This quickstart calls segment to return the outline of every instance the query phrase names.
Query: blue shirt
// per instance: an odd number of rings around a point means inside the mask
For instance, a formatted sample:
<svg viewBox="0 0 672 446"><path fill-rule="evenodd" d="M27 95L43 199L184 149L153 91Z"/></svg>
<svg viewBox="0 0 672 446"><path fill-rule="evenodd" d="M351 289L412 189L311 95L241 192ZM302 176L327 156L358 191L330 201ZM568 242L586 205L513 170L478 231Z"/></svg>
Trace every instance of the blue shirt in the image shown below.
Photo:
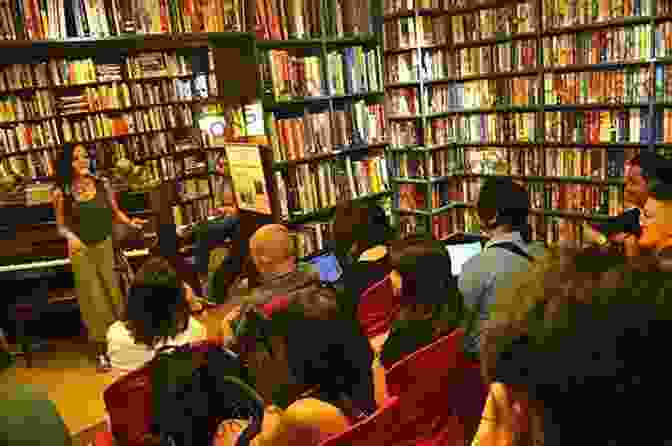
<svg viewBox="0 0 672 446"><path fill-rule="evenodd" d="M525 243L519 231L510 234L494 238L487 242L483 251L466 262L458 279L458 287L463 296L466 309L479 312L474 332L465 336L465 351L473 353L480 353L480 327L483 321L489 320L491 306L495 301L495 297L498 289L511 285L513 276L516 273L527 271L531 264L526 258L502 248L497 248L497 244L511 242L533 257L540 257L543 253L543 247Z"/></svg>

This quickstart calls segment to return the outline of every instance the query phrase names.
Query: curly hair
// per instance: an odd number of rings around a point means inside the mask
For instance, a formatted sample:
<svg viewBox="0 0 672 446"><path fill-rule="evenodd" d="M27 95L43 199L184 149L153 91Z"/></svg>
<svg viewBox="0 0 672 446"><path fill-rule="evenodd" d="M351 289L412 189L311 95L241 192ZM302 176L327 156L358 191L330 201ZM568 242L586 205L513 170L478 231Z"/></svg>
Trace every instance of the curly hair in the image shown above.
<svg viewBox="0 0 672 446"><path fill-rule="evenodd" d="M185 331L188 327L190 309L185 294L183 283L179 280L176 272L167 260L160 257L154 257L145 262L137 274L129 292L125 320L125 324L137 344L143 344L150 347L154 347L158 344L176 336Z"/></svg>
<svg viewBox="0 0 672 446"><path fill-rule="evenodd" d="M664 430L658 430L658 410L647 402L667 380L666 371L655 358L666 345L667 326L672 317L668 294L672 295L672 279L666 266L654 256L626 257L607 250L592 247L584 250L557 250L551 260L537 270L537 286L528 278L512 289L511 293L525 293L531 308L522 319L517 312L511 321L500 326L495 347L485 355L496 355L497 359L490 358L491 380L504 382L516 400L529 402L527 425L515 445L588 443L586 436L596 425L609 426L608 430L601 430L599 436L603 441L630 438L644 425L657 432L647 431L647 438L653 435L663 439ZM621 404L612 404L609 398L617 394ZM637 409L628 411L624 404Z"/></svg>
<svg viewBox="0 0 672 446"><path fill-rule="evenodd" d="M333 235L336 246L336 251L339 256L345 256L350 253L351 248L355 247L356 252L351 253L355 259L365 251L376 246L386 244L393 239L393 232L386 215L382 208L377 203L360 203L346 202L338 205L335 210L333 226Z"/></svg>

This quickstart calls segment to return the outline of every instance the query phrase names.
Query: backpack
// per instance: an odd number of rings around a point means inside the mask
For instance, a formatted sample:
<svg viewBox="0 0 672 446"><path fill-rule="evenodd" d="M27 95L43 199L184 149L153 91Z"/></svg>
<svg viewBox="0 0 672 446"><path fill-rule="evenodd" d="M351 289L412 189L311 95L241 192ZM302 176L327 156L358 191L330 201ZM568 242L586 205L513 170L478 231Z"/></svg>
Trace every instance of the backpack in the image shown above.
<svg viewBox="0 0 672 446"><path fill-rule="evenodd" d="M259 395L247 383L246 370L233 352L211 344L198 344L175 347L169 346L161 348L153 360L152 374L153 422L152 430L160 440L160 446L212 446L219 425L222 421L230 419L249 419L250 423L237 440L237 446L246 446L261 429L264 413L264 403Z"/></svg>

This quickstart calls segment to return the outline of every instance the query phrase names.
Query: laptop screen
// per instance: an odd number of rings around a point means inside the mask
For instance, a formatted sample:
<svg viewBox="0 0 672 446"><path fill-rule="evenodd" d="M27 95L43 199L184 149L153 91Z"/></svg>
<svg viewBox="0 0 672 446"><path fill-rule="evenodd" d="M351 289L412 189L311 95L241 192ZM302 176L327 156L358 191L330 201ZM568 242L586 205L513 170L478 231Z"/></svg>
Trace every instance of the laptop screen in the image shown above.
<svg viewBox="0 0 672 446"><path fill-rule="evenodd" d="M331 253L326 253L309 259L306 262L316 267L319 272L321 280L327 282L335 282L339 280L342 273L342 269L335 255Z"/></svg>
<svg viewBox="0 0 672 446"><path fill-rule="evenodd" d="M480 242L472 242L468 243L452 244L445 245L451 259L452 274L456 276L461 273L463 265L472 257L478 254L482 251L482 246Z"/></svg>

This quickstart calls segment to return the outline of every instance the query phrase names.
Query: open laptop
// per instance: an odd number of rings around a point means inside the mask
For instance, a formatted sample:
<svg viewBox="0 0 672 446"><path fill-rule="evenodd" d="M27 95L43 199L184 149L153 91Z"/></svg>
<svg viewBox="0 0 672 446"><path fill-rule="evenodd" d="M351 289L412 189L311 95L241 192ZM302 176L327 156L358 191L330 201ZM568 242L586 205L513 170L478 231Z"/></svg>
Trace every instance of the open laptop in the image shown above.
<svg viewBox="0 0 672 446"><path fill-rule="evenodd" d="M483 248L483 238L477 235L461 234L461 236L451 239L445 240L444 243L451 259L452 274L455 276L461 274L463 265L472 257L482 252Z"/></svg>
<svg viewBox="0 0 672 446"><path fill-rule="evenodd" d="M310 265L318 271L320 275L320 279L325 282L335 283L340 279L343 272L342 268L336 256L330 251L326 251L308 257L302 260L302 263Z"/></svg>

